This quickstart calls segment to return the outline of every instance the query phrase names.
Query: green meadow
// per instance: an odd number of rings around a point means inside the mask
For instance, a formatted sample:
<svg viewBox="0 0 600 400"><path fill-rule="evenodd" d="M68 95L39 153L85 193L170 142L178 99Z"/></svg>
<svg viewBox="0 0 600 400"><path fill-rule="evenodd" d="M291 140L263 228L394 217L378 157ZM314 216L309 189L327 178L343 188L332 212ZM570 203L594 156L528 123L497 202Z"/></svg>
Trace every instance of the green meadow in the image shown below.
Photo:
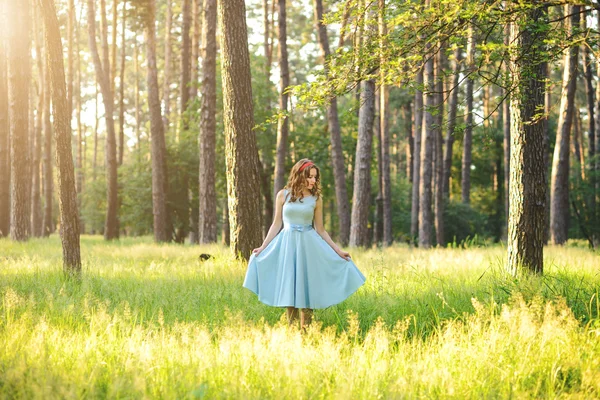
<svg viewBox="0 0 600 400"><path fill-rule="evenodd" d="M221 246L156 245L150 238L128 239L106 244L100 237L82 236L83 279L67 280L62 273L62 253L58 236L43 240L32 240L23 244L0 239L0 398L214 398L259 399L334 398L338 399L405 398L600 398L600 257L579 243L545 249L545 276L512 278L502 271L506 250L500 246L459 249L418 250L396 245L389 249L351 250L355 262L367 277L367 283L344 303L315 313L315 320L306 333L287 325L284 310L263 305L242 284L246 267ZM210 253L215 257L203 262L198 259L199 253Z"/></svg>

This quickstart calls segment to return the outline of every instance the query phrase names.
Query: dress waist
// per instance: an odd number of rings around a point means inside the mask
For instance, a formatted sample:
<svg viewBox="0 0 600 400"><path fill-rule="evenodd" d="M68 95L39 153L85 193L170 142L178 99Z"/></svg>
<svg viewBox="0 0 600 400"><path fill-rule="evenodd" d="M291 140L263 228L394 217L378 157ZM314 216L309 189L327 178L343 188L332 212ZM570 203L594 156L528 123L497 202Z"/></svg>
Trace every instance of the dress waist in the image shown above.
<svg viewBox="0 0 600 400"><path fill-rule="evenodd" d="M313 229L313 226L309 224L308 225L296 224L284 224L284 228L282 229L303 232L308 231Z"/></svg>

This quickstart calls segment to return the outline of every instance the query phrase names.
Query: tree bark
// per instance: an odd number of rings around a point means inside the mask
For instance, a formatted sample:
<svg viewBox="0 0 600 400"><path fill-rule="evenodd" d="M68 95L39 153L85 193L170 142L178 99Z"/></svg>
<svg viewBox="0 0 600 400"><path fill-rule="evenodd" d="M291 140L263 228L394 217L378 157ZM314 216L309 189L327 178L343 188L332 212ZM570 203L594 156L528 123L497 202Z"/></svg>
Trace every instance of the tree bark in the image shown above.
<svg viewBox="0 0 600 400"><path fill-rule="evenodd" d="M405 154L406 152L406 177L408 181L412 183L413 178L414 174L413 172L414 166L414 158L415 154L414 149L414 136L412 128L413 125L412 120L412 102L407 102L402 109L402 117L404 121L404 128L406 132L406 136L407 140Z"/></svg>
<svg viewBox="0 0 600 400"><path fill-rule="evenodd" d="M5 28L7 33L9 100L11 158L11 218L10 231L11 239L17 241L26 241L29 237L30 201L30 181L29 138L29 112L30 56L30 5L28 1L15 2L10 0L6 3L8 20Z"/></svg>
<svg viewBox="0 0 600 400"><path fill-rule="evenodd" d="M68 63L68 81L67 85L68 105L72 116L73 104L74 78L74 43L76 23L75 12L75 7L74 0L68 0L68 57L67 55Z"/></svg>
<svg viewBox="0 0 600 400"><path fill-rule="evenodd" d="M126 40L126 15L127 17L126 7L127 1L123 0L122 11L121 34L120 72L119 83L119 134L118 157L118 163L119 167L123 164L123 160L125 148L124 137L125 136L124 132L125 104L124 100L125 96L124 90L125 84L126 48L127 43Z"/></svg>
<svg viewBox="0 0 600 400"><path fill-rule="evenodd" d="M414 135L413 168L411 212L411 237L416 241L418 237L419 227L419 207L420 203L419 199L419 195L421 159L421 144L423 113L423 93L420 89L423 84L423 70L421 69L417 74L415 81L416 85L414 105L415 109L414 116Z"/></svg>
<svg viewBox="0 0 600 400"><path fill-rule="evenodd" d="M44 201L42 227L42 236L47 237L54 231L53 224L53 190L54 183L52 153L52 142L51 105L51 97L50 93L51 89L48 60L48 48L45 47L42 58L43 72L42 70L44 89L44 99L42 111L43 143L43 157L42 162L43 184L43 193Z"/></svg>
<svg viewBox="0 0 600 400"><path fill-rule="evenodd" d="M418 241L419 247L426 248L431 247L432 242L431 238L433 221L432 208L432 178L433 170L432 163L435 137L434 136L434 117L432 113L435 103L434 70L433 59L429 58L426 62L424 68L424 110L422 132L420 176L419 183L419 230ZM429 7L429 1L425 2Z"/></svg>
<svg viewBox="0 0 600 400"><path fill-rule="evenodd" d="M469 27L467 43L467 56L466 60L468 76L466 86L466 109L465 128L463 142L462 166L461 170L462 174L461 185L461 199L463 203L470 204L470 182L472 158L472 139L473 117L473 94L474 78L473 74L476 67L474 63L475 49L475 41L473 25L471 24Z"/></svg>
<svg viewBox="0 0 600 400"><path fill-rule="evenodd" d="M564 64L562 89L556 140L553 159L551 182L551 204L550 225L551 241L555 244L564 244L568 238L569 214L569 168L570 134L574 113L574 99L576 88L578 49L577 45L564 50ZM579 6L573 6L565 5L565 15L571 15L568 28L571 34L579 27Z"/></svg>
<svg viewBox="0 0 600 400"><path fill-rule="evenodd" d="M444 140L442 126L443 128L444 103L444 87L443 70L445 63L445 49L442 44L435 60L435 99L437 110L437 114L435 117L434 144L435 150L434 155L435 197L434 202L435 220L436 242L438 246L445 246L444 233L444 218L445 198L443 190L444 180L444 159L443 144Z"/></svg>
<svg viewBox="0 0 600 400"><path fill-rule="evenodd" d="M511 180L510 170L511 148L510 149L511 137L511 124L510 95L505 88L502 89L503 99L503 146L504 168L504 189L505 197L504 201L505 215L505 227L506 235L508 235L509 201L510 197L510 178ZM510 24L506 24L504 28L504 44L507 48L510 44ZM510 78L509 74L508 61L503 66L503 74L506 82L505 86L507 86ZM504 6L506 7L506 1L504 1Z"/></svg>
<svg viewBox="0 0 600 400"><path fill-rule="evenodd" d="M586 91L588 114L588 135L589 139L588 154L589 166L581 165L582 171L588 168L590 172L589 177L590 186L592 189L591 194L587 199L592 216L596 215L596 201L595 188L597 177L594 173L594 157L596 153L597 141L596 129L595 100L595 95L593 86L592 63L590 55L589 46L585 44L581 46L583 71L586 85ZM581 19L582 30L587 35L592 35L591 31L587 27L587 12ZM598 238L593 238L595 243Z"/></svg>
<svg viewBox="0 0 600 400"><path fill-rule="evenodd" d="M353 247L367 247L370 243L368 226L369 222L369 213L371 193L371 161L372 149L375 100L375 82L371 80L361 82L361 92L359 115L358 138L356 150L354 174L354 190L352 204L352 213L349 245Z"/></svg>
<svg viewBox="0 0 600 400"><path fill-rule="evenodd" d="M389 247L392 243L392 219L391 196L390 148L389 115L388 107L389 97L389 89L385 84L385 72L382 68L380 72L381 76L380 97L380 133L381 137L382 181L383 211L383 244ZM385 0L378 0L379 6L379 31L380 37L384 38L387 34ZM386 62L384 53L385 43L382 38L380 45L381 51L380 59L382 64Z"/></svg>
<svg viewBox="0 0 600 400"><path fill-rule="evenodd" d="M542 119L535 118L544 104L544 81L545 73L541 54L545 49L543 30L539 28L540 23L547 23L547 12L543 7L537 6L520 15L516 14L517 20L510 28L510 42L516 44L516 51L511 53L510 68L513 72L514 90L510 100L511 104L511 153L510 176L510 212L508 226L508 269L514 276L523 271L543 273L543 234L547 181L543 157L543 128Z"/></svg>
<svg viewBox="0 0 600 400"><path fill-rule="evenodd" d="M156 242L165 242L170 239L167 224L167 215L166 202L167 194L165 189L167 177L166 172L166 155L165 132L161 112L158 85L158 74L156 62L156 35L155 30L156 0L148 0L147 18L144 22L145 26L145 36L147 47L147 78L151 131L152 175L153 223L154 223L154 238Z"/></svg>
<svg viewBox="0 0 600 400"><path fill-rule="evenodd" d="M350 205L348 199L341 134L338 112L337 99L333 98L327 110L328 129L330 134L331 148L331 156L333 169L338 215L340 229L339 236L339 240L342 246L348 245L350 230ZM314 6L315 22L318 34L318 38L325 69L329 70L329 60L330 54L329 41L326 26L322 23L323 17L323 7L322 0L314 0Z"/></svg>
<svg viewBox="0 0 600 400"><path fill-rule="evenodd" d="M200 116L201 114L199 145L200 143L199 184L199 243L212 243L217 241L217 213L216 182L216 168L215 164L216 154L216 66L217 46L216 39L217 17L217 0L204 0L204 18L202 26L202 75Z"/></svg>
<svg viewBox="0 0 600 400"><path fill-rule="evenodd" d="M10 179L11 175L10 142L10 130L8 100L7 69L7 51L4 39L0 39L0 169L4 172L0 174L0 237L4 237L10 235ZM0 8L0 36L6 33L4 28L7 23L5 17L4 10ZM0 3L0 7L5 5Z"/></svg>
<svg viewBox="0 0 600 400"><path fill-rule="evenodd" d="M255 185L259 180L258 154L255 137L252 129L254 125L250 65L245 14L245 4L243 0L232 0L218 3L218 19L221 30L220 38L222 79L223 83L224 125L225 129L227 182L231 249L235 255L248 259L253 248L258 247L261 241L261 214L259 197L255 192Z"/></svg>
<svg viewBox="0 0 600 400"><path fill-rule="evenodd" d="M164 50L163 95L163 100L164 113L162 118L164 126L163 131L168 134L170 122L169 120L170 116L170 106L171 62L172 51L171 40L172 23L173 17L172 0L166 0L167 13L166 17L165 34L164 43L165 47Z"/></svg>
<svg viewBox="0 0 600 400"><path fill-rule="evenodd" d="M101 17L103 22L102 43L104 64L102 61L98 52L96 40L96 28L94 0L88 0L88 30L90 46L90 50L93 60L97 79L102 95L105 110L106 132L105 158L106 164L107 192L107 212L105 221L104 234L105 240L109 240L118 239L119 235L118 207L117 178L117 166L116 139L114 121L114 104L110 74L110 67L108 53L108 45L106 27L107 26L106 19L105 0L101 0Z"/></svg>
<svg viewBox="0 0 600 400"><path fill-rule="evenodd" d="M60 229L63 252L63 264L65 272L71 274L81 274L81 264L79 234L79 221L74 168L72 156L71 135L71 109L68 103L60 29L54 6L54 0L37 0L37 4L42 8L42 13L44 18L46 45L50 70L49 73L53 106L53 113L56 148L56 159L58 171L58 181L59 203L61 222Z"/></svg>
<svg viewBox="0 0 600 400"><path fill-rule="evenodd" d="M41 163L42 137L42 111L44 107L45 85L44 80L44 68L43 66L45 62L41 44L42 40L41 36L43 32L36 32L34 35L36 50L36 57L38 72L38 98L37 109L33 139L31 143L32 151L32 172L31 213L31 223L30 227L31 237L42 237L42 217L41 190L40 161ZM41 26L43 22L38 12L35 12L38 8L34 8L35 21Z"/></svg>
<svg viewBox="0 0 600 400"><path fill-rule="evenodd" d="M462 59L462 49L457 46L454 51L454 55L452 65L452 77L451 90L448 107L448 126L446 134L444 160L443 194L446 199L450 199L450 181L452 165L453 151L453 146L455 139L456 118L458 105L459 84L460 66Z"/></svg>
<svg viewBox="0 0 600 400"><path fill-rule="evenodd" d="M289 127L289 119L287 115L288 100L289 96L287 90L289 83L289 72L287 42L286 7L286 0L278 0L278 51L280 75L279 88L279 111L285 115L278 117L277 143L275 173L273 200L285 184L285 164Z"/></svg>
<svg viewBox="0 0 600 400"><path fill-rule="evenodd" d="M82 122L82 98L81 89L82 85L81 78L81 66L80 45L79 34L76 39L77 47L76 57L77 69L77 82L76 89L77 119L77 154L76 163L77 179L78 209L80 213L80 233L85 233L85 227L84 220L81 216L82 197L83 191L85 163L85 141L84 128ZM80 24L78 21L76 30L79 31Z"/></svg>

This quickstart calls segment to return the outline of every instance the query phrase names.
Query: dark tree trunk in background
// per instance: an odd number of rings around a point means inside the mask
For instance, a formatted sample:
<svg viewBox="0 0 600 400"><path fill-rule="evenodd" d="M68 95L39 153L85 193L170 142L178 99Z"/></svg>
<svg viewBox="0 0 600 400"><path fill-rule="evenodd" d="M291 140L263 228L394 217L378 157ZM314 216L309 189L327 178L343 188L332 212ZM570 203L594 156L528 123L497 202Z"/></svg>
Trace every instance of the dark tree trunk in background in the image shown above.
<svg viewBox="0 0 600 400"><path fill-rule="evenodd" d="M163 102L164 112L162 117L164 126L163 131L167 134L169 130L170 106L171 108L170 99L171 69L171 58L172 54L171 37L173 14L173 6L172 4L173 0L166 0L166 5L167 11L165 27L164 50L163 92Z"/></svg>
<svg viewBox="0 0 600 400"><path fill-rule="evenodd" d="M389 97L389 89L385 84L385 71L381 70L380 105L380 127L382 170L381 168L382 178L383 213L382 217L383 221L383 244L389 247L392 243L392 219L391 196L390 148L389 115L388 107ZM378 0L379 8L379 34L383 37L387 34L385 0ZM381 53L381 61L385 63L385 55L383 51L385 47L385 42L380 43Z"/></svg>
<svg viewBox="0 0 600 400"><path fill-rule="evenodd" d="M93 60L97 79L102 95L105 110L106 132L105 158L106 164L107 192L107 211L104 230L104 239L109 240L118 239L119 235L118 206L117 179L117 167L116 138L113 114L114 114L114 104L110 74L110 66L108 54L107 29L105 4L105 0L101 0L101 13L103 30L102 35L103 58L104 62L100 59L97 47L96 38L94 0L88 0L88 30L89 34L90 50Z"/></svg>
<svg viewBox="0 0 600 400"><path fill-rule="evenodd" d="M53 141L52 139L51 106L50 83L48 59L48 50L45 46L42 57L43 75L42 79L44 86L44 99L42 111L43 143L43 161L42 165L43 177L43 193L44 201L42 227L42 236L47 237L54 231L53 222L53 194L54 188L52 150Z"/></svg>
<svg viewBox="0 0 600 400"><path fill-rule="evenodd" d="M53 113L56 148L56 159L58 171L58 184L59 204L61 220L60 230L63 252L63 264L65 272L71 274L79 274L81 270L80 243L79 238L79 218L77 204L77 199L71 141L71 108L68 103L64 69L63 52L58 21L53 0L36 0L42 9L45 28L45 42L48 55L49 69L53 107Z"/></svg>
<svg viewBox="0 0 600 400"><path fill-rule="evenodd" d="M547 13L542 7L536 6L523 15L516 14L517 21L510 27L510 42L516 44L516 50L512 55L509 69L513 71L514 89L511 99L511 147L510 190L510 212L508 226L508 269L514 276L523 271L543 273L543 249L544 215L547 185L546 169L544 167L544 136L542 119L535 117L544 105L544 89L545 67L539 60L543 57L539 54L544 51L543 34L538 33L540 23L547 23Z"/></svg>
<svg viewBox="0 0 600 400"><path fill-rule="evenodd" d="M456 119L458 104L459 84L460 66L462 59L462 48L457 46L454 51L454 55L452 63L452 71L451 92L449 96L448 113L448 124L445 143L443 188L444 198L449 199L450 195L450 181L452 165L453 149L454 139L455 141L454 133L456 126Z"/></svg>
<svg viewBox="0 0 600 400"><path fill-rule="evenodd" d="M216 154L216 89L216 68L217 46L216 39L217 17L217 0L204 0L204 18L202 26L202 82L200 87L201 93L199 152L199 243L212 243L217 241L217 212L216 181L216 168L215 164Z"/></svg>
<svg viewBox="0 0 600 400"><path fill-rule="evenodd" d="M361 94L359 114L358 139L356 150L354 173L354 191L352 203L352 213L349 245L355 247L366 247L370 243L368 226L371 191L371 163L373 132L373 126L375 110L375 82L371 80L361 82Z"/></svg>
<svg viewBox="0 0 600 400"><path fill-rule="evenodd" d="M286 92L289 85L289 67L288 62L287 39L286 8L286 0L278 0L278 49L280 76L279 89L279 108L281 113L287 113L289 96ZM285 163L289 130L289 119L286 114L278 119L277 144L274 185L273 200L285 184L286 178L286 170Z"/></svg>
<svg viewBox="0 0 600 400"><path fill-rule="evenodd" d="M406 153L406 177L409 182L412 182L413 177L414 159L414 136L412 128L413 124L412 123L412 102L408 102L403 106L402 111L402 117L404 121L404 128L406 133L406 137L407 141L405 155Z"/></svg>
<svg viewBox="0 0 600 400"><path fill-rule="evenodd" d="M475 49L474 25L470 24L467 42L467 60L466 58L467 69L466 73L469 74L466 85L466 109L465 128L463 142L463 149L461 173L462 174L461 183L461 201L466 204L470 203L470 185L472 157L472 141L473 119L473 95L475 74L473 70L476 67L474 63Z"/></svg>
<svg viewBox="0 0 600 400"><path fill-rule="evenodd" d="M147 18L145 22L145 37L147 44L147 78L151 131L152 175L152 192L153 208L154 238L156 242L163 242L171 240L167 225L166 193L167 181L165 132L161 114L160 101L158 86L158 72L156 62L156 35L155 30L156 0L150 0L148 3Z"/></svg>
<svg viewBox="0 0 600 400"><path fill-rule="evenodd" d="M443 190L444 180L444 159L443 144L444 140L443 136L444 94L444 87L443 70L445 63L445 49L442 44L435 60L435 103L437 110L437 114L435 118L434 143L435 150L434 153L434 179L435 183L434 188L434 200L436 243L439 246L445 246L444 233L444 205L445 199Z"/></svg>
<svg viewBox="0 0 600 400"><path fill-rule="evenodd" d="M434 66L433 58L429 58L424 65L424 112L421 142L421 157L419 187L419 230L418 241L419 247L426 248L431 247L432 241L433 214L432 213L432 187L434 139L434 125L435 121L432 112L435 105ZM426 7L429 7L429 1L426 1Z"/></svg>
<svg viewBox="0 0 600 400"><path fill-rule="evenodd" d="M510 195L510 169L511 151L510 147L511 139L511 122L510 95L505 88L502 88L502 94L504 99L502 104L503 110L503 146L504 168L504 189L505 197L504 201L505 215L505 224L504 224L506 235L508 234L509 203ZM506 24L504 28L504 45L509 47L510 41L510 25ZM510 78L509 74L508 61L503 66L503 70L504 80L508 83ZM506 8L506 1L504 1L504 5Z"/></svg>
<svg viewBox="0 0 600 400"><path fill-rule="evenodd" d="M10 183L11 171L10 150L10 134L8 100L7 69L7 53L4 40L0 39L0 170L4 171L0 175L0 237L8 236L10 232ZM0 11L0 36L5 33L6 22L3 17L4 17Z"/></svg>
<svg viewBox="0 0 600 400"><path fill-rule="evenodd" d="M574 99L576 87L578 47L574 46L564 51L564 65L563 80L555 148L553 157L551 183L551 204L550 225L551 241L555 244L564 244L568 238L569 214L569 164L570 142L570 133L574 115ZM568 20L568 29L572 35L579 26L579 6L564 5L565 15L572 15Z"/></svg>
<svg viewBox="0 0 600 400"><path fill-rule="evenodd" d="M123 164L123 160L125 148L124 137L125 137L124 128L125 120L124 122L125 114L125 78L126 44L127 46L126 37L126 15L127 17L126 6L127 2L124 0L123 3L121 27L121 43L120 66L119 89L119 134L118 157L118 163L119 167Z"/></svg>
<svg viewBox="0 0 600 400"><path fill-rule="evenodd" d="M42 115L42 111L44 107L45 85L43 80L44 76L44 70L45 56L42 55L42 46L41 48L43 29L42 32L34 32L35 43L36 47L36 57L38 73L38 93L37 114L35 120L35 125L34 132L31 143L32 165L31 218L30 232L32 237L38 237L42 236L42 219L41 188L41 181L40 168L42 144L42 132L43 126ZM34 12L36 23L42 26L42 20L38 12ZM34 11L38 10L37 6Z"/></svg>
<svg viewBox="0 0 600 400"><path fill-rule="evenodd" d="M29 98L30 72L30 5L28 1L8 1L6 5L9 18L6 29L7 35L9 100L11 159L11 214L10 235L12 240L21 241L27 240L29 236L30 212L30 181L29 137Z"/></svg>
<svg viewBox="0 0 600 400"><path fill-rule="evenodd" d="M244 0L231 0L218 3L218 18L220 29L221 66L223 86L224 120L226 147L227 184L229 207L229 217L231 240L231 249L235 255L248 259L252 250L261 244L261 216L260 200L255 191L256 182L259 182L259 160L255 136L252 130L254 125L250 65Z"/></svg>
<svg viewBox="0 0 600 400"><path fill-rule="evenodd" d="M414 145L412 191L411 212L411 236L415 241L418 237L419 227L419 195L421 159L421 145L423 114L423 92L417 89L415 92L415 99L414 103L415 107L414 118ZM423 82L423 71L422 69L417 73L416 80L416 87L418 88L422 86Z"/></svg>
<svg viewBox="0 0 600 400"><path fill-rule="evenodd" d="M333 97L327 111L328 128L330 136L331 146L331 155L334 177L336 198L340 231L339 234L339 240L342 246L346 246L349 242L350 228L350 205L348 199L341 134L338 112L337 99ZM322 23L323 15L323 7L322 0L314 0L315 22L317 28L319 43L324 64L326 69L329 68L330 49L326 26Z"/></svg>

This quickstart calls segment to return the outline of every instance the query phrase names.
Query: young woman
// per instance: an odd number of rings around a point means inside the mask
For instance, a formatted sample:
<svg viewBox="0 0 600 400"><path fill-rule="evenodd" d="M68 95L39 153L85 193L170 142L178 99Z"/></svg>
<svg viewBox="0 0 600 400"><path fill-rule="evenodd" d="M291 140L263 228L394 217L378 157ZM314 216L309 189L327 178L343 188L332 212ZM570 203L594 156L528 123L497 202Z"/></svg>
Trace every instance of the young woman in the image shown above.
<svg viewBox="0 0 600 400"><path fill-rule="evenodd" d="M287 307L288 324L292 324L300 317L300 325L303 329L312 321L312 310L324 308L340 303L357 290L365 281L365 277L351 260L349 254L338 247L332 240L323 227L323 204L320 187L320 169L309 159L302 159L292 167L287 185L277 194L274 220L262 245L258 248L253 250L243 286L257 294L260 301L268 305L279 307Z"/></svg>

